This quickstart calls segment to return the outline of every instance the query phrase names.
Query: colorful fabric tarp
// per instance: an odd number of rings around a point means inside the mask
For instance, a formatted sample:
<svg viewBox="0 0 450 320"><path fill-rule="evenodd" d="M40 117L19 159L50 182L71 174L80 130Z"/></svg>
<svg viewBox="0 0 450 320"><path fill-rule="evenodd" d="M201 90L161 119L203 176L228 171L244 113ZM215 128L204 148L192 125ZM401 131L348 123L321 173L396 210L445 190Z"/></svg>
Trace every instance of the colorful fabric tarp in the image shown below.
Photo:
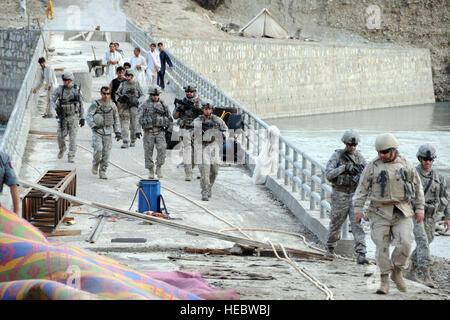
<svg viewBox="0 0 450 320"><path fill-rule="evenodd" d="M140 272L121 265L115 260L85 250L75 245L49 240L37 229L26 221L0 206L0 299L124 299L164 299L171 300L224 299L237 299L238 297L234 290L219 290L210 286L198 273L180 272Z"/></svg>

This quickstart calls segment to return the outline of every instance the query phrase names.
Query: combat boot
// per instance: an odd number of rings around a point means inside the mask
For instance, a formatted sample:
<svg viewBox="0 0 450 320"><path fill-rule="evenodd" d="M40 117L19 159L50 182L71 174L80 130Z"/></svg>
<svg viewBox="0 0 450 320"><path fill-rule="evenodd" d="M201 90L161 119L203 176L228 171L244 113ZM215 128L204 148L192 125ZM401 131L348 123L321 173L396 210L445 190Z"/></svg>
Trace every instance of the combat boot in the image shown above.
<svg viewBox="0 0 450 320"><path fill-rule="evenodd" d="M157 175L159 179L163 178L163 176L161 170L161 166L157 166L156 169L156 175Z"/></svg>
<svg viewBox="0 0 450 320"><path fill-rule="evenodd" d="M99 174L98 173L99 164L94 164L92 167L92 173L95 175Z"/></svg>
<svg viewBox="0 0 450 320"><path fill-rule="evenodd" d="M379 294L388 294L389 290L389 275L387 274L381 274L380 279L380 286L377 290L376 293Z"/></svg>
<svg viewBox="0 0 450 320"><path fill-rule="evenodd" d="M192 172L188 172L190 173L186 173L185 181L192 181L192 176L193 176Z"/></svg>
<svg viewBox="0 0 450 320"><path fill-rule="evenodd" d="M208 201L209 199L207 193L203 193L202 191L202 201Z"/></svg>
<svg viewBox="0 0 450 320"><path fill-rule="evenodd" d="M417 274L418 266L415 264L411 264L411 266L408 272L408 273L405 274L405 278L406 278L413 281L418 282L422 282L418 279Z"/></svg>
<svg viewBox="0 0 450 320"><path fill-rule="evenodd" d="M364 253L358 253L357 258L357 264L369 264L369 262L366 257Z"/></svg>
<svg viewBox="0 0 450 320"><path fill-rule="evenodd" d="M407 286L403 278L402 274L402 270L398 267L394 266L394 268L391 274L391 279L395 282L397 287L399 291L404 292L408 291L407 290Z"/></svg>
<svg viewBox="0 0 450 320"><path fill-rule="evenodd" d="M100 171L99 174L99 178L102 179L107 179L106 172L104 171Z"/></svg>
<svg viewBox="0 0 450 320"><path fill-rule="evenodd" d="M424 276L424 284L429 287L432 288L438 288L438 287L435 283L431 277L430 272L430 267L426 267L428 268L422 268L421 270Z"/></svg>
<svg viewBox="0 0 450 320"><path fill-rule="evenodd" d="M123 148L124 149L130 147L127 145L129 144L124 142L121 146L121 148Z"/></svg>
<svg viewBox="0 0 450 320"><path fill-rule="evenodd" d="M58 159L61 159L63 156L66 150L66 147L63 148L63 149L59 151L58 156L57 154Z"/></svg>
<svg viewBox="0 0 450 320"><path fill-rule="evenodd" d="M328 247L327 249L326 256L329 258L333 258L333 259L337 258L337 256L335 252L335 249L331 247Z"/></svg>
<svg viewBox="0 0 450 320"><path fill-rule="evenodd" d="M149 168L149 177L147 178L152 179L156 178L155 177L154 170L153 168Z"/></svg>
<svg viewBox="0 0 450 320"><path fill-rule="evenodd" d="M135 147L135 142L131 142L130 145L130 147Z"/></svg>
<svg viewBox="0 0 450 320"><path fill-rule="evenodd" d="M70 163L74 163L75 161L74 162L74 157L68 157L68 162Z"/></svg>
<svg viewBox="0 0 450 320"><path fill-rule="evenodd" d="M212 194L212 193L211 189L209 189L207 194L208 198L211 198Z"/></svg>

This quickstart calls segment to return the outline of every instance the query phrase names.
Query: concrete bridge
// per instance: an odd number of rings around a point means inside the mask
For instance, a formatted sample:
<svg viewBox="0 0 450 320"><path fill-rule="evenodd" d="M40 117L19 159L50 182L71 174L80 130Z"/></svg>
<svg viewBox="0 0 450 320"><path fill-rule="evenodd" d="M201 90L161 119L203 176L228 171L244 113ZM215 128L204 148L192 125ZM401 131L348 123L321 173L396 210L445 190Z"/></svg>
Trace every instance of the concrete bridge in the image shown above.
<svg viewBox="0 0 450 320"><path fill-rule="evenodd" d="M242 136L241 145L245 152L244 165L227 164L222 166L214 187L211 201L201 204L199 180L188 182L183 180L183 169L176 166L180 163L179 150L169 151L162 181L162 192L172 217L182 219L183 223L265 242L281 243L286 246L321 253L308 247L301 237L272 232L278 230L304 235L307 242L320 247L326 236L329 187L322 176L323 166L294 146L280 137L278 173L268 177L265 187L254 185L251 180L251 171L255 158L262 149L267 125L256 116L210 82L175 58L174 74L169 74L171 83L161 98L171 103L176 95L180 95L180 86L191 81L198 82L200 95L214 100L225 106L236 106L244 116L246 134ZM57 240L73 243L116 259L129 266L141 270L200 270L205 278L214 286L235 289L243 299L323 299L325 295L290 266L274 258L188 254L183 248L229 248L234 244L226 241L188 234L154 224L142 224L139 220L110 217L96 243L91 244L85 241L95 224L99 212L87 206L74 207L70 215L75 218L76 224L62 229L80 229L82 235L61 237ZM54 135L45 133L56 133L57 124L55 119L42 119L45 97L31 96L24 91L20 110L15 112L16 130L8 129L1 147L10 153L22 180L35 181L48 169L77 169L77 195L82 198L107 203L118 208L135 210L137 205L130 206L140 177L145 175L142 141L138 140L136 147L122 150L119 143L114 143L107 181L91 174L90 130L85 127L79 130L78 141L79 145L74 165L57 158L58 147ZM394 288L388 296L375 296L367 275L374 272L373 266L358 266L353 261L335 260L294 259L298 264L332 289L335 299L447 299L448 295L409 281L409 293L400 293ZM49 65L69 71L87 70L86 60L93 60L92 44L97 57L102 56L109 44L105 41L66 41L63 32L46 32L47 46L55 49L55 54L48 56ZM126 39L130 42L120 42L127 58L131 57L133 47L138 45L146 50L151 39L147 34L128 21ZM35 80L33 66L43 53L42 37L33 58L28 80L31 85ZM104 77L92 78L91 97L97 98L101 86L106 84ZM110 242L114 238L132 238L145 238L147 243L127 244ZM232 228L272 229L272 231L223 231ZM70 55L75 51L81 51L82 55ZM33 134L22 134L31 130Z"/></svg>

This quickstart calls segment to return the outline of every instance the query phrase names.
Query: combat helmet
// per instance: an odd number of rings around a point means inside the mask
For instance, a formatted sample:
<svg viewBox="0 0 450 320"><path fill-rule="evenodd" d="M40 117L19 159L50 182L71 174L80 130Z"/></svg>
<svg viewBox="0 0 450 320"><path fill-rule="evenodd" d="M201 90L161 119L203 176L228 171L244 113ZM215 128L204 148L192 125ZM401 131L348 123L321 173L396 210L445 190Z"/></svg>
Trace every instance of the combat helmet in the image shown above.
<svg viewBox="0 0 450 320"><path fill-rule="evenodd" d="M188 85L184 87L185 92L195 92L197 91L197 87L196 84L192 83L189 83Z"/></svg>
<svg viewBox="0 0 450 320"><path fill-rule="evenodd" d="M135 73L133 69L127 69L125 73L125 75L131 75L135 76Z"/></svg>
<svg viewBox="0 0 450 320"><path fill-rule="evenodd" d="M149 90L148 88L148 93L149 95L154 94L160 95L162 91L160 87L156 85L150 85Z"/></svg>
<svg viewBox="0 0 450 320"><path fill-rule="evenodd" d="M64 72L62 75L62 79L65 80L72 80L73 82L74 76L72 72L71 72Z"/></svg>
<svg viewBox="0 0 450 320"><path fill-rule="evenodd" d="M209 108L214 109L214 104L212 100L208 99L205 99L201 101L201 106L202 110L204 108Z"/></svg>
<svg viewBox="0 0 450 320"><path fill-rule="evenodd" d="M436 150L434 147L429 144L425 144L420 146L416 155L419 160L419 157L426 158L430 158L434 159L437 157Z"/></svg>
<svg viewBox="0 0 450 320"><path fill-rule="evenodd" d="M357 131L351 129L346 131L345 131L341 139L342 142L350 144L358 144L360 140L360 137Z"/></svg>
<svg viewBox="0 0 450 320"><path fill-rule="evenodd" d="M399 144L398 140L390 133L385 133L380 135L376 137L375 145L376 151L380 151L385 150L392 148L396 148L400 145Z"/></svg>

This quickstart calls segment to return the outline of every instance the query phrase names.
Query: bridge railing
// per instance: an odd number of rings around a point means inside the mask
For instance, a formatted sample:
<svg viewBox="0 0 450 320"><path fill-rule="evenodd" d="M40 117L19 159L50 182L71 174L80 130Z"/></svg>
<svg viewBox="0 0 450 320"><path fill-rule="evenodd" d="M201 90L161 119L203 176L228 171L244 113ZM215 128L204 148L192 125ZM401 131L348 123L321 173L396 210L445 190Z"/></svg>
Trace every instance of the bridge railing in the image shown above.
<svg viewBox="0 0 450 320"><path fill-rule="evenodd" d="M315 210L320 209L320 218L326 218L326 213L331 211L329 200L332 188L326 183L325 172L325 167L280 135L278 146L278 164L277 179L284 178L284 186L291 186L292 191L300 194L301 201L309 201L309 210ZM213 100L218 106L236 108L243 117L244 123L244 132L241 145L247 153L253 156L259 155L268 136L269 125L263 121L211 82L185 64L167 50L173 64L173 72L167 74L176 84L182 87L191 82L197 83L200 98L207 98ZM157 43L148 32L144 31L127 19L126 28L130 35L130 42L148 51L150 43Z"/></svg>
<svg viewBox="0 0 450 320"><path fill-rule="evenodd" d="M26 138L29 124L26 120L26 113L31 111L27 107L36 77L38 65L38 60L44 50L44 43L48 38L48 33L44 33L45 39L41 36L40 37L34 51L34 53L29 63L29 67L23 81L20 89L18 93L14 107L7 124L6 129L0 143L0 150L9 155L11 160L15 165L15 166L20 168L22 158L26 144Z"/></svg>

